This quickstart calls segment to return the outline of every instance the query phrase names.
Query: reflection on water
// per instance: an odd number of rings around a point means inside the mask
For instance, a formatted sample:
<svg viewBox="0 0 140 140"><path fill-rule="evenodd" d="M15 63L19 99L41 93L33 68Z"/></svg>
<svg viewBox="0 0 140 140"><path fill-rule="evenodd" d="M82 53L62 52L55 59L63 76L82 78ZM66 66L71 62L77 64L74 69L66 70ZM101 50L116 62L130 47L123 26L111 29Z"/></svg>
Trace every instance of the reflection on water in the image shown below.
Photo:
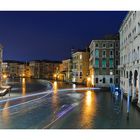
<svg viewBox="0 0 140 140"><path fill-rule="evenodd" d="M9 122L9 116L10 114L9 109L5 109L10 106L10 105L9 101L7 101L4 106L2 113L2 119L7 126Z"/></svg>
<svg viewBox="0 0 140 140"><path fill-rule="evenodd" d="M53 85L53 89L54 93L53 91L52 102L53 106L55 109L58 105L58 94L57 96L58 92L58 85L56 81L54 81Z"/></svg>
<svg viewBox="0 0 140 140"><path fill-rule="evenodd" d="M72 86L74 90L76 88L76 84L74 84Z"/></svg>
<svg viewBox="0 0 140 140"><path fill-rule="evenodd" d="M87 91L85 95L84 101L83 104L82 112L81 117L81 126L85 128L91 128L93 126L93 122L92 122L94 117L96 113L96 97L94 91L90 92L92 91Z"/></svg>
<svg viewBox="0 0 140 140"><path fill-rule="evenodd" d="M24 78L22 78L22 96L25 96L26 94L26 79Z"/></svg>

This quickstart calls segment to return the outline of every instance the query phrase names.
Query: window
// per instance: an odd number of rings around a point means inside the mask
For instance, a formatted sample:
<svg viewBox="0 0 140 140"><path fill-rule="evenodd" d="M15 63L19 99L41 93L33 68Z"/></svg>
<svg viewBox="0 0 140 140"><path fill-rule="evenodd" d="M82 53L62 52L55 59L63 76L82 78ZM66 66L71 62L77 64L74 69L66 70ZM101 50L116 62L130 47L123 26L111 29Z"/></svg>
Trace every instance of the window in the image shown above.
<svg viewBox="0 0 140 140"><path fill-rule="evenodd" d="M98 43L96 43L96 47L98 47Z"/></svg>
<svg viewBox="0 0 140 140"><path fill-rule="evenodd" d="M103 59L102 62L102 67L105 68L106 66L106 59Z"/></svg>
<svg viewBox="0 0 140 140"><path fill-rule="evenodd" d="M106 81L105 77L104 79L103 77L103 83L107 82Z"/></svg>
<svg viewBox="0 0 140 140"><path fill-rule="evenodd" d="M110 83L113 83L113 79L111 77L110 79Z"/></svg>
<svg viewBox="0 0 140 140"><path fill-rule="evenodd" d="M106 52L107 51L103 50L102 55L104 58L106 56Z"/></svg>
<svg viewBox="0 0 140 140"><path fill-rule="evenodd" d="M116 60L116 66L118 66L118 60Z"/></svg>
<svg viewBox="0 0 140 140"><path fill-rule="evenodd" d="M117 77L116 80L117 85L119 82Z"/></svg>
<svg viewBox="0 0 140 140"><path fill-rule="evenodd" d="M116 74L119 74L119 72L120 71L116 70Z"/></svg>
<svg viewBox="0 0 140 140"><path fill-rule="evenodd" d="M118 56L118 51L116 51L116 55Z"/></svg>
<svg viewBox="0 0 140 140"><path fill-rule="evenodd" d="M110 50L110 57L113 57L113 50Z"/></svg>
<svg viewBox="0 0 140 140"><path fill-rule="evenodd" d="M110 47L114 46L112 45L114 44L110 43Z"/></svg>
<svg viewBox="0 0 140 140"><path fill-rule="evenodd" d="M104 45L103 43L103 47L106 47L105 43Z"/></svg>
<svg viewBox="0 0 140 140"><path fill-rule="evenodd" d="M109 61L109 65L112 69L113 65L113 59L110 59Z"/></svg>
<svg viewBox="0 0 140 140"><path fill-rule="evenodd" d="M99 67L99 60L97 58L95 61L95 67Z"/></svg>
<svg viewBox="0 0 140 140"><path fill-rule="evenodd" d="M98 83L98 78L96 78L96 83Z"/></svg>
<svg viewBox="0 0 140 140"><path fill-rule="evenodd" d="M99 50L95 50L95 57L97 57L98 59L99 55Z"/></svg>
<svg viewBox="0 0 140 140"><path fill-rule="evenodd" d="M82 77L82 72L80 72L80 80Z"/></svg>
<svg viewBox="0 0 140 140"><path fill-rule="evenodd" d="M80 55L80 59L82 59L82 55Z"/></svg>

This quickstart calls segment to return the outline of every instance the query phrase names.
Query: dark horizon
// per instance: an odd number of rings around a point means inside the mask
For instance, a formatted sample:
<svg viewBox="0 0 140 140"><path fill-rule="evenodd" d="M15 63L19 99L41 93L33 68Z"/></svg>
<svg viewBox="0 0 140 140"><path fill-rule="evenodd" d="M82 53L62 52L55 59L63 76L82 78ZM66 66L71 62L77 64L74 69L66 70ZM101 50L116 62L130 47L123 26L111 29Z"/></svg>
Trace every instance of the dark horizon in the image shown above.
<svg viewBox="0 0 140 140"><path fill-rule="evenodd" d="M62 61L60 60L66 59L70 57L72 48L77 49L84 49L89 46L90 42L94 39L103 37L106 35L114 34L118 33L118 31L123 20L127 13L127 11L36 11L32 12L26 11L16 11L18 12L13 11L9 11L5 12L1 11L0 14L1 21L0 24L0 43L4 46L3 55L3 60L16 60L21 61L38 60L42 59L55 60Z"/></svg>

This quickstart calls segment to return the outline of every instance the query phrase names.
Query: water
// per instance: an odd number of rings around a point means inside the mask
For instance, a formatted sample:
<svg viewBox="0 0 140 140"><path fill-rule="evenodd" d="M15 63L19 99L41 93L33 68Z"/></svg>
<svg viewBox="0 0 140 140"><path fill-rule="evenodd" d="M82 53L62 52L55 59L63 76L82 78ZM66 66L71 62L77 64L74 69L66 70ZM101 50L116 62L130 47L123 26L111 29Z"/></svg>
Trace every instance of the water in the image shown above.
<svg viewBox="0 0 140 140"><path fill-rule="evenodd" d="M5 109L0 112L0 128L12 128L16 129L21 128L44 128L60 129L58 128L67 129L75 128L82 129L102 129L106 128L107 129L111 128L115 129L124 128L140 128L140 113L132 106L130 106L130 111L129 120L127 119L126 108L126 101L124 98L121 102L121 99L113 96L108 92L102 92L99 90L94 90L78 91L74 90L75 85L66 84L61 82L53 82L53 86L54 90L52 93L46 94L41 95L36 97L31 97L31 98L18 101L11 103L11 101L7 101L1 108ZM40 92L43 86L43 89L46 90L44 86L33 80L29 82L32 85L36 84L36 86L32 86L28 94L32 93L31 90L35 91L37 87L42 87L36 91ZM65 88L69 88L73 86L73 90L69 91L58 92L58 89ZM26 101L32 101L9 109L6 108L14 104L18 104L28 102ZM80 87L82 86L77 86Z"/></svg>

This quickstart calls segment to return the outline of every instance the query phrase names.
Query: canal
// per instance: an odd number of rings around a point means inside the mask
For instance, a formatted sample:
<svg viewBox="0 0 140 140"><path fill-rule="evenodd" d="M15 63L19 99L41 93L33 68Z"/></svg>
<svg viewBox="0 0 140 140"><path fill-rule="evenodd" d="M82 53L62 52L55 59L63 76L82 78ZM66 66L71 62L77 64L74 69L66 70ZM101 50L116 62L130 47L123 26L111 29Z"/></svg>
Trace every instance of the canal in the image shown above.
<svg viewBox="0 0 140 140"><path fill-rule="evenodd" d="M11 96L0 99L0 128L18 129L25 128L42 129L40 128L49 129L93 129L110 129L110 128L114 129L125 128L125 129L130 128L140 128L140 114L134 106L130 106L130 112L129 119L127 119L126 108L126 104L127 104L125 99L122 100L118 97L112 96L110 92L104 92L98 89L90 90L76 90L77 87L83 87L81 86L77 86L73 84L69 84L61 82L51 81L53 86L53 90L48 89L48 83L38 81L29 79L22 79L15 81L11 81L11 84L13 84L13 91L11 91ZM23 98L28 95L32 95L27 98ZM66 89L60 91L58 89ZM16 97L21 97L17 100Z"/></svg>

